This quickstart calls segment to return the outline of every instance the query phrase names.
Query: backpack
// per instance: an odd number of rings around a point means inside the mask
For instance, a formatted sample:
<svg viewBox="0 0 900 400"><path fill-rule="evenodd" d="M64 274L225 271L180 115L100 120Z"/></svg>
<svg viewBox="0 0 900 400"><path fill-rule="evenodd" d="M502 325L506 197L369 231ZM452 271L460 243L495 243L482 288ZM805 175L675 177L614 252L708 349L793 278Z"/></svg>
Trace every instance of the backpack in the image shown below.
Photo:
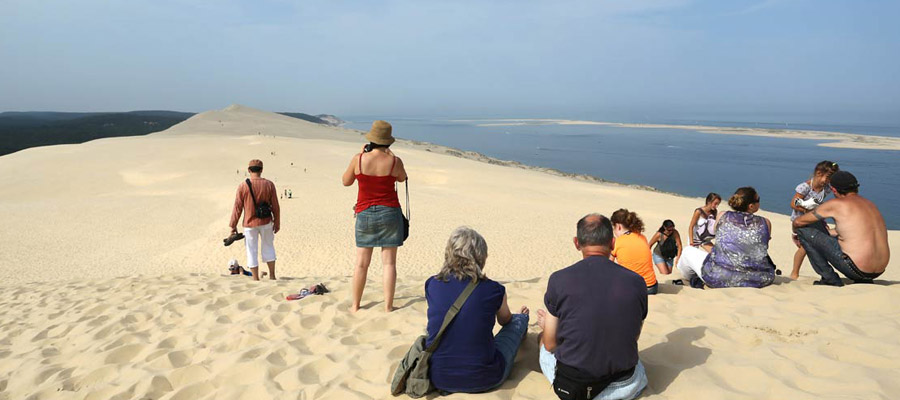
<svg viewBox="0 0 900 400"><path fill-rule="evenodd" d="M662 234L660 234L660 238L658 247L663 258L668 259L673 258L677 256L678 250L676 242L671 234L665 241L662 241Z"/></svg>

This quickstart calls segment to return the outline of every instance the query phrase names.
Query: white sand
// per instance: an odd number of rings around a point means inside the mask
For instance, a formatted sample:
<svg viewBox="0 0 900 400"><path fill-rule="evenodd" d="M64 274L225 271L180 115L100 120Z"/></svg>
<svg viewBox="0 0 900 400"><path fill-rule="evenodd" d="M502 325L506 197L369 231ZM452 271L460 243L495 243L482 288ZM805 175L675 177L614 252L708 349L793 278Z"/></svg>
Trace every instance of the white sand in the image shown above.
<svg viewBox="0 0 900 400"><path fill-rule="evenodd" d="M446 156L438 146L398 142L394 151L404 159L411 176L412 236L400 252L396 313L381 313L380 262L374 257L361 313L346 314L354 250L352 209L357 190L340 185L340 175L363 141L357 133L238 106L198 115L163 133L143 137L104 139L82 144L30 149L0 158L0 211L7 221L0 235L0 266L5 277L0 310L0 399L128 399L389 398L388 382L398 360L425 326L424 279L439 268L445 239L455 226L470 225L486 236L490 250L486 273L506 284L511 305L540 309L548 275L580 258L571 243L576 220L587 212L610 213L622 205L639 212L651 230L668 217L684 232L691 211L703 201ZM663 283L661 295L653 296L639 347L651 381L646 398L895 398L900 391L900 310L896 304L900 263L896 257L878 284L830 288L813 287L813 271L806 263L796 283L780 278L768 289L691 290ZM282 231L276 237L280 282L252 282L247 278L223 276L228 258L244 261L243 243L222 247L234 194L251 157L265 161L264 177L274 180L279 190L292 189L295 199L282 200ZM488 399L555 398L538 368L533 326L509 380L500 390L479 396ZM787 216L763 212L775 224L771 255L783 270L789 270L794 249ZM325 282L334 292L290 303L283 296L316 282ZM892 248L900 249L900 233L891 231Z"/></svg>

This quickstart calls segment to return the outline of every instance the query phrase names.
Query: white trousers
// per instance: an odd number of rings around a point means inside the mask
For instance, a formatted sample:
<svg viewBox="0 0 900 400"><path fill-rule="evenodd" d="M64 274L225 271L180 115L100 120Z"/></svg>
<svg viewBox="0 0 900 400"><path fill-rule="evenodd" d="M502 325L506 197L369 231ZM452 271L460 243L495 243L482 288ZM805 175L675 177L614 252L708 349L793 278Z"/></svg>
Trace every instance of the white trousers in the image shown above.
<svg viewBox="0 0 900 400"><path fill-rule="evenodd" d="M679 260L677 267L684 278L689 280L694 276L699 276L702 280L703 278L701 271L706 258L709 254L705 250L691 246L687 246L682 249L682 254Z"/></svg>
<svg viewBox="0 0 900 400"><path fill-rule="evenodd" d="M255 268L259 267L257 256L258 249L261 241L261 254L263 262L271 262L276 260L276 255L274 245L274 235L273 228L274 224L270 222L269 224L255 227L244 227L244 231L247 254L247 268Z"/></svg>

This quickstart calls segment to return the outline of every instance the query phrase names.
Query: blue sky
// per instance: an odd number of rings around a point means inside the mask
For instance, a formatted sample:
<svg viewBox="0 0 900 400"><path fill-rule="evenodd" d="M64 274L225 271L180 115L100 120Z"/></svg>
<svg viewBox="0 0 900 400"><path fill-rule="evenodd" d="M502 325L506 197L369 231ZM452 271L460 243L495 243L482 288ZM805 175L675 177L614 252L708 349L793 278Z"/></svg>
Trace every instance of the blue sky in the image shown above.
<svg viewBox="0 0 900 400"><path fill-rule="evenodd" d="M371 1L194 1L0 0L0 110L115 111L150 109L202 111L239 103L269 110L351 115L508 116L635 118L750 118L799 122L900 123L900 1L765 0L761 1L680 0L550 1L513 0L432 2L419 0Z"/></svg>

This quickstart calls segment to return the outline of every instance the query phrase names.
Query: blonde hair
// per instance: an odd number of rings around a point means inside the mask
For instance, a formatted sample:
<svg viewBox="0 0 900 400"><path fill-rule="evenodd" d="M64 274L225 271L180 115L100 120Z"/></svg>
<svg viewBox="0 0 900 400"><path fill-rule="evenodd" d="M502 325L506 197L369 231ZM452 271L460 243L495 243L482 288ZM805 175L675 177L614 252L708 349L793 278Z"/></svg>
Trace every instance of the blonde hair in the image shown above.
<svg viewBox="0 0 900 400"><path fill-rule="evenodd" d="M451 274L459 280L471 279L475 281L487 278L482 271L488 254L488 248L485 240L476 230L463 226L455 229L448 239L444 254L445 258L443 266L436 278L445 282Z"/></svg>

